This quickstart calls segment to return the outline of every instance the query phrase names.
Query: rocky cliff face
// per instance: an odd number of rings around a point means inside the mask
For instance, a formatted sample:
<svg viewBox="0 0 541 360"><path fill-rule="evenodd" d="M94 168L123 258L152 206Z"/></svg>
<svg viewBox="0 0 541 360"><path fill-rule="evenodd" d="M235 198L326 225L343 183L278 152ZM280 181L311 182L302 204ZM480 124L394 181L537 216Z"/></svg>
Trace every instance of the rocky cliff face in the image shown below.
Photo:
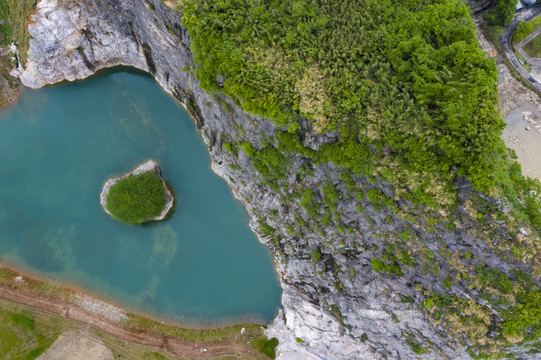
<svg viewBox="0 0 541 360"><path fill-rule="evenodd" d="M467 222L471 215L467 208L462 209L464 217L456 227L434 226L427 231L425 220L412 220L383 207L351 197L351 185L332 164L316 165L300 155L288 155L286 176L276 184L266 183L252 165L252 159L242 151L228 151L223 144L244 141L260 149L263 138L274 139L276 129L273 121L246 114L228 99L218 95L210 95L200 88L194 74L188 36L180 21L181 14L167 7L159 0L41 0L29 30L32 36L26 69L20 77L25 85L35 88L60 81L86 78L103 68L121 65L134 67L151 73L166 91L175 96L193 116L212 157L214 171L227 181L235 195L244 203L251 217L251 225L261 241L270 247L274 254L283 289L283 309L267 331L268 335L279 338L278 359L470 359L465 347L469 342L446 334L442 323L421 309L426 294L447 292L477 301L480 295L455 273L465 272L476 263L461 261L461 254L468 253L470 257L499 268L508 267L494 254L490 244L476 239ZM374 271L372 260L389 254L389 244L397 243L390 253L401 251L396 235L408 233L416 266L404 266L402 276ZM329 218L325 224L318 223L298 198L290 196L297 191L312 190L315 211L324 212L322 184L331 182L340 196L335 205L340 215ZM355 188L393 197L389 185L355 177ZM302 142L315 150L321 143L337 141L335 134L318 136L311 132L308 123L303 130ZM441 281L443 273L453 278L453 288L447 291ZM462 200L466 202L470 188L466 182L460 183ZM406 208L408 204L396 203L396 209Z"/></svg>

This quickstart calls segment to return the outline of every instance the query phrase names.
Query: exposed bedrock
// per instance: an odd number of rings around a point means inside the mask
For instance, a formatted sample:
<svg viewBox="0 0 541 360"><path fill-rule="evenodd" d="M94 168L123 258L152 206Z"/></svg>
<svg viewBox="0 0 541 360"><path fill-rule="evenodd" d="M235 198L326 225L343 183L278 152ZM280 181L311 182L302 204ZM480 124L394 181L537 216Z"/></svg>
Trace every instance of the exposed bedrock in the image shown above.
<svg viewBox="0 0 541 360"><path fill-rule="evenodd" d="M187 32L181 25L181 15L157 0L41 0L29 29L32 36L26 69L20 77L25 85L35 88L65 80L84 79L100 69L121 65L134 67L151 73L165 90L181 101L194 118L211 155L213 169L228 183L235 195L246 207L251 218L250 226L274 254L283 289L282 310L266 333L279 339L279 359L458 359L470 359L463 345L447 336L441 324L433 323L419 307L424 298L414 286L444 291L439 277L415 267L405 267L403 276L390 277L375 273L371 266L371 259L381 254L381 236L401 233L412 226L385 209L379 210L367 204L362 214L356 208L358 200L348 197L345 183L339 177L340 170L331 164L315 165L298 155L290 155L286 176L275 188L264 183L247 155L240 148L237 155L223 147L224 142L246 141L259 149L262 137L274 137L275 125L270 120L246 114L228 98L209 94L200 88L193 71L194 67ZM427 233L419 226L413 225L414 233L437 255L443 247L452 254L466 250L494 267L504 267L488 245L471 237L466 231L452 231L442 226L437 233ZM340 196L337 206L342 215L339 222L357 231L346 232L336 226L334 220L326 225L315 225L298 198L285 203L286 189L312 189L315 199L322 199L321 185L326 181L333 182ZM334 133L319 136L311 132L307 123L303 135L304 145L316 149L321 143L336 141ZM475 299L477 295L463 283L453 284L453 292ZM273 229L274 235L261 233L259 223L262 218ZM417 354L411 343L430 348L429 354ZM448 261L443 261L439 271L445 272ZM377 187L384 192L389 190L382 182ZM412 302L403 302L407 296Z"/></svg>

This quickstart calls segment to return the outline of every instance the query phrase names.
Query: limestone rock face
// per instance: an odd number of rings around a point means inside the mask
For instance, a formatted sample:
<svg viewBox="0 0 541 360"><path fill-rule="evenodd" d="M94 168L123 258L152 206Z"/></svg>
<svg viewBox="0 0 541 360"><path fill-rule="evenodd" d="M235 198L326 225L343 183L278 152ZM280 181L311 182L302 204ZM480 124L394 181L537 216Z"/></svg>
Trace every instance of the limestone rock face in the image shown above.
<svg viewBox="0 0 541 360"><path fill-rule="evenodd" d="M176 97L193 116L210 153L213 170L227 182L235 195L245 206L251 218L250 226L273 253L283 289L282 310L266 333L279 339L278 359L322 359L339 360L362 359L471 359L464 345L446 334L446 328L440 323L432 323L422 308L424 297L415 287L444 292L441 278L418 267L404 267L404 276L383 276L372 269L370 260L381 255L382 237L410 229L437 258L434 262L442 275L450 270L450 262L438 254L468 252L492 267L503 269L511 265L502 262L489 245L465 231L453 231L442 226L437 233L426 232L422 227L370 205L364 206L362 214L357 211L358 200L348 196L348 187L340 178L341 169L331 164L312 164L300 155L288 155L288 174L273 187L265 183L248 156L241 151L236 156L224 148L223 142L245 141L260 149L262 138L274 138L276 127L272 121L245 113L229 99L220 95L210 95L201 89L195 75L188 34L181 24L181 14L169 8L160 0L41 0L28 30L32 36L26 69L21 76L23 84L35 88L64 80L82 79L103 68L120 65L131 66L151 73L166 91ZM284 200L288 193L301 189L310 189L319 203L324 196L320 186L328 181L332 182L340 196L337 206L341 215L339 222L354 232L345 232L333 223L320 227L300 204L300 200ZM338 134L317 134L311 131L309 122L304 122L301 131L303 144L316 150L321 144L338 141ZM450 294L482 302L478 293L464 281L454 283ZM390 191L387 184L363 178L358 186L373 187L386 194ZM274 230L274 236L265 235L258 230L261 218ZM430 350L425 354L417 354L411 346L412 341ZM534 359L535 355L519 352L522 359ZM316 249L321 256L318 262L311 258Z"/></svg>
<svg viewBox="0 0 541 360"><path fill-rule="evenodd" d="M171 193L167 187L165 182L161 174L161 171L159 166L154 160L150 160L138 166L135 170L120 177L114 177L107 180L104 186L100 195L100 203L107 214L114 216L107 208L107 197L109 193L111 188L120 180L134 175L139 175L143 173L150 172L154 173L159 176L163 184L165 191L166 203L164 208L158 217L150 218L145 221L156 221L163 220L167 215L172 208L174 203L174 199Z"/></svg>

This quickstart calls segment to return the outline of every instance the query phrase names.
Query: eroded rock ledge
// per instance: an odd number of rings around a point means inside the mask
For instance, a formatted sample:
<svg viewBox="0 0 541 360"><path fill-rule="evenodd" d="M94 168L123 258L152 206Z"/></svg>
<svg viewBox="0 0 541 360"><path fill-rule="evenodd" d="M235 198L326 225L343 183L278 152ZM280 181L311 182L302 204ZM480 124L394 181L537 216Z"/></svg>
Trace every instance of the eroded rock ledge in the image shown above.
<svg viewBox="0 0 541 360"><path fill-rule="evenodd" d="M100 195L100 203L107 214L113 217L115 216L107 209L107 198L111 189L119 180L149 172L154 173L160 177L165 191L165 199L166 201L165 206L160 215L144 220L147 221L159 221L164 219L168 215L169 211L173 208L174 200L173 196L169 190L161 174L160 166L153 160L150 160L142 164L132 171L120 177L114 177L107 180Z"/></svg>

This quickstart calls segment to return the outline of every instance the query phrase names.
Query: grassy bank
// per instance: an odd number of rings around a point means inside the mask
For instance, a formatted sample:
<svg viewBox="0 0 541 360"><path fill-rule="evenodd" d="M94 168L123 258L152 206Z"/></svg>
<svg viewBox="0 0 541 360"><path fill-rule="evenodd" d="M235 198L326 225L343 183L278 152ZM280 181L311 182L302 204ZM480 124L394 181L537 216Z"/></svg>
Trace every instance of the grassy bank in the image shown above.
<svg viewBox="0 0 541 360"><path fill-rule="evenodd" d="M5 41L13 40L19 46L20 59L23 65L26 63L26 54L28 50L30 36L28 32L28 27L30 20L30 16L35 10L37 0L0 0L0 9L2 9L2 16L3 18L6 10L9 14L9 18L1 29Z"/></svg>
<svg viewBox="0 0 541 360"><path fill-rule="evenodd" d="M62 333L69 331L82 331L84 335L101 343L111 350L115 358L123 359L186 360L187 358L172 355L165 350L127 342L105 332L90 328L86 325L64 317L46 312L27 306L0 299L0 321L3 325L0 329L0 359L16 359L33 360L49 347L58 337ZM238 359L238 356L225 356L218 357L222 359Z"/></svg>
<svg viewBox="0 0 541 360"><path fill-rule="evenodd" d="M56 339L60 333L62 328L61 324L55 317L39 314L34 310L25 306L16 304L0 299L0 324L2 324L0 331L0 358L5 359L18 359L31 360L36 358L44 352Z"/></svg>
<svg viewBox="0 0 541 360"><path fill-rule="evenodd" d="M176 339L202 347L214 344L232 345L242 350L242 359L263 359L274 358L274 350L277 344L277 340L268 340L263 332L263 328L259 325L243 325L231 326L218 329L199 330L182 328L168 325L140 316L132 314L127 314L127 320L119 324L124 328L137 331ZM0 347L0 359L16 358L25 359L26 350L31 351L39 346L42 351L61 333L67 330L88 328L88 326L61 316L20 304L0 299L0 345L9 340L10 347L5 349L11 353L24 353L22 357L5 357L2 352L4 347ZM10 269L0 267L0 284L19 291L34 298L46 298L48 302L62 302L77 306L73 300L76 294L75 290L63 287L28 277ZM120 355L137 359L181 359L160 349L157 357L153 357L158 349L128 342L98 329L92 329L90 333L97 336L100 341ZM11 319L12 316L16 317L13 321L25 324L35 323L35 331L29 329L25 330L18 327L3 319ZM16 320L18 316L11 313L21 314L24 318ZM227 355L220 355L221 359L227 359ZM238 354L230 358L239 359ZM41 342L37 343L38 336Z"/></svg>

